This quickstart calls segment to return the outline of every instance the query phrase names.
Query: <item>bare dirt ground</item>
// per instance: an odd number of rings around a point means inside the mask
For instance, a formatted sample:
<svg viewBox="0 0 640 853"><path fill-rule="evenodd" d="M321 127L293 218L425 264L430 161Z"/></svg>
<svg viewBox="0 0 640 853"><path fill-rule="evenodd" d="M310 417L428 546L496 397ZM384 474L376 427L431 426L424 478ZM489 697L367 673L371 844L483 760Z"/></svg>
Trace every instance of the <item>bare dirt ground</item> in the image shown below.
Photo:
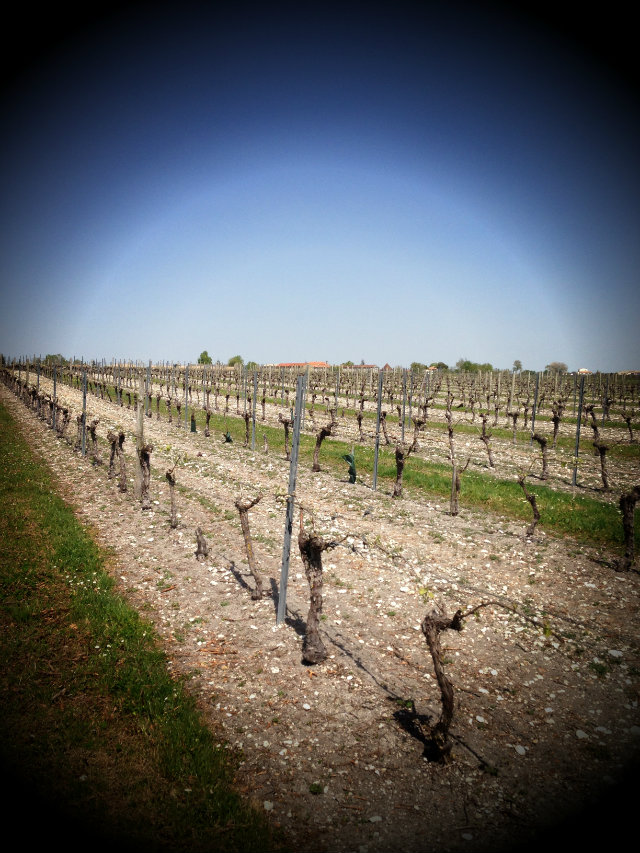
<svg viewBox="0 0 640 853"><path fill-rule="evenodd" d="M93 466L0 385L2 400L23 426L26 437L56 473L62 492L98 540L113 550L112 570L124 595L155 625L176 675L188 675L204 716L240 759L236 786L286 832L296 849L333 853L508 850L531 842L541 830L550 842L555 822L584 808L592 810L586 824L593 839L602 828L613 841L628 821L617 785L637 757L640 743L638 625L639 573L619 573L597 561L593 549L540 532L526 541L522 524L464 508L453 518L438 500L416 499L406 487L403 499L393 501L386 487L378 491L331 474L299 468L296 497L305 507L305 520L326 537L346 540L324 555L324 605L321 632L330 657L311 668L300 661L310 592L293 538L285 624L275 624L285 513L289 464L282 455L225 443L218 433L207 438L161 420L145 418L145 435L152 443L152 509L143 511L132 495L135 412L92 397L87 401L90 417L100 417L99 436L117 425L125 430L130 490L120 493L105 464ZM465 630L442 635L447 673L454 684L453 761L445 766L426 760L410 701L419 717L437 720L442 706L431 660L420 626L426 612L437 606L449 615L488 601L496 602L465 621ZM262 601L255 601L235 499L264 495L249 515L256 556L268 593ZM170 529L167 471L177 456L179 527ZM200 526L211 548L207 560L196 560L195 528ZM64 386L58 395L80 413L81 394ZM108 447L101 442L102 459L108 463Z"/></svg>

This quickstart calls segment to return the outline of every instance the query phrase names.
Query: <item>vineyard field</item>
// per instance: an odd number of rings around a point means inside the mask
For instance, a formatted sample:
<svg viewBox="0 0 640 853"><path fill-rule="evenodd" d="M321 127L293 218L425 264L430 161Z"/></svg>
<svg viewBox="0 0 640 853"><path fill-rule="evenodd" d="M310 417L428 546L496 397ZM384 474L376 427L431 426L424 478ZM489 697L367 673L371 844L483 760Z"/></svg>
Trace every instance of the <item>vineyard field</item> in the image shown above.
<svg viewBox="0 0 640 853"><path fill-rule="evenodd" d="M89 373L83 400L83 371L56 372L13 366L0 385L1 400L51 469L78 516L113 554L113 570L122 593L153 621L176 675L187 677L204 716L238 756L237 787L286 832L296 849L311 851L467 851L515 849L584 809L603 804L637 759L639 738L638 571L620 571L624 547L619 497L640 483L637 383L623 379L589 377L581 411L574 377L479 377L387 376L379 408L376 392L378 372L308 376L298 467L285 622L276 623L290 465L282 422L293 413L296 375L263 369L253 375L191 369L189 376L166 366L127 372L110 366ZM460 630L442 632L442 662L454 692L450 761L429 761L425 735L442 714L441 690L421 625L433 609L449 617L477 609ZM302 663L309 608L309 588L297 538L301 526L332 545L322 554L323 580L319 632L328 656L316 665ZM251 598L255 587L236 501L259 497L248 514L255 560L265 585L262 599ZM136 440L142 425L150 456L149 508L136 497ZM110 435L122 434L127 491L109 471ZM401 496L393 497L398 445L406 451ZM452 460L460 466L459 510L452 515ZM517 478L536 496L541 519L527 536L533 511ZM318 431L334 423L319 451L319 472L311 469ZM78 448L83 405L86 413L85 452ZM355 457L356 482L350 482L345 454ZM196 558L198 527L209 552ZM175 479L173 526L169 470ZM146 396L135 398L146 380Z"/></svg>

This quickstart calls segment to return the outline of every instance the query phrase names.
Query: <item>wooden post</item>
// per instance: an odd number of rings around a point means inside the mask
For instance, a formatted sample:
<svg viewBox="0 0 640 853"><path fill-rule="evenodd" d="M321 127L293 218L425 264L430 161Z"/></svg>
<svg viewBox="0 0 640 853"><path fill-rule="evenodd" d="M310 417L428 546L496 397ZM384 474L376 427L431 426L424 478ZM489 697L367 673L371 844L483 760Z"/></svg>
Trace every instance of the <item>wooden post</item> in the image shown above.
<svg viewBox="0 0 640 853"><path fill-rule="evenodd" d="M584 374L580 378L580 382L579 399L577 417L576 437L574 459L574 465L572 481L572 485L575 487L577 483L577 473L578 465L579 447L582 413L584 390Z"/></svg>
<svg viewBox="0 0 640 853"><path fill-rule="evenodd" d="M376 491L377 487L377 479L380 437L381 413L383 377L383 370L380 368L378 379L378 390L377 407L376 430L375 447L374 458L373 481L373 491Z"/></svg>
<svg viewBox="0 0 640 853"><path fill-rule="evenodd" d="M256 413L257 399L258 377L258 373L256 369L254 372L253 404L252 407L252 439L251 446L252 450L255 450L256 424Z"/></svg>
<svg viewBox="0 0 640 853"><path fill-rule="evenodd" d="M509 412L512 408L513 400L515 393L515 371L512 371L512 380L509 398L508 407Z"/></svg>
<svg viewBox="0 0 640 853"><path fill-rule="evenodd" d="M146 377L145 390L144 405L144 412L145 416L149 416L149 401L151 382L151 377L150 373L151 369L151 360L147 366Z"/></svg>
<svg viewBox="0 0 640 853"><path fill-rule="evenodd" d="M87 373L85 369L83 372L83 402L82 425L81 451L83 458L86 454L86 409L87 387Z"/></svg>
<svg viewBox="0 0 640 853"><path fill-rule="evenodd" d="M136 500L140 500L142 493L142 485L143 475L142 468L139 461L139 456L144 446L144 412L143 407L144 381L141 373L138 377L138 394L136 420L136 443L138 458L138 463L135 469L134 494Z"/></svg>
<svg viewBox="0 0 640 853"><path fill-rule="evenodd" d="M458 503L458 473L455 458L452 463L452 479L450 499L450 514L454 516L458 515L459 510Z"/></svg>
<svg viewBox="0 0 640 853"><path fill-rule="evenodd" d="M531 429L531 437L530 444L533 445L533 437L535 430L535 421L537 406L539 386L539 373L536 373L536 380L534 396L534 400L532 412Z"/></svg>
<svg viewBox="0 0 640 853"><path fill-rule="evenodd" d="M403 393L402 412L401 435L401 443L404 443L405 427L405 409L406 403L407 385L406 387L407 372L405 368L403 371Z"/></svg>
<svg viewBox="0 0 640 853"><path fill-rule="evenodd" d="M185 431L187 431L188 421L188 383L189 379L188 374L189 373L188 368L188 363L185 367L185 416L184 414L185 422Z"/></svg>
<svg viewBox="0 0 640 853"><path fill-rule="evenodd" d="M56 408L57 390L56 392L57 384L57 368L54 363L53 372L53 399L52 422L52 428L55 434L56 426Z"/></svg>

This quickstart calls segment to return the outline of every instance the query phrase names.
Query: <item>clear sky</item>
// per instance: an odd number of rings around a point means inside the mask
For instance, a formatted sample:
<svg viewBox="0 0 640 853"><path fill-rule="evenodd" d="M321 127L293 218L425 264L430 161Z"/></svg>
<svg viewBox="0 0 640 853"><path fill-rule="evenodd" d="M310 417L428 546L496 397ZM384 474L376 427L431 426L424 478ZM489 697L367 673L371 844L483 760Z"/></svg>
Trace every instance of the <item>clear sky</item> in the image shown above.
<svg viewBox="0 0 640 853"><path fill-rule="evenodd" d="M13 33L22 62L5 61L0 159L0 352L14 356L59 352L68 357L194 362L202 350L225 363L235 353L260 363L314 360L401 364L465 358L510 369L515 359L538 371L552 360L603 371L640 368L640 128L638 94L629 80L632 22L616 17L615 3L579 22L545 15L539 3L510 13L513 4L309 2L239 3L130 4L107 13L52 8L37 37L26 16Z"/></svg>

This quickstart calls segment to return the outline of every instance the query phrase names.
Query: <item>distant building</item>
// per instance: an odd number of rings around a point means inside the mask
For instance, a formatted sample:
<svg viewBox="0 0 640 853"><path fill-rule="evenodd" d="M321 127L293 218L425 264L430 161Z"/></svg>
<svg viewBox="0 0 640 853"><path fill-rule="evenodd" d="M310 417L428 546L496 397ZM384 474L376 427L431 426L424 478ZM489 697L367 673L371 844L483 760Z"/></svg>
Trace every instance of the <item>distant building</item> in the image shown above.
<svg viewBox="0 0 640 853"><path fill-rule="evenodd" d="M279 367L317 367L326 368L330 367L329 363L325 361L320 362L300 362L284 363L280 363L275 366Z"/></svg>

